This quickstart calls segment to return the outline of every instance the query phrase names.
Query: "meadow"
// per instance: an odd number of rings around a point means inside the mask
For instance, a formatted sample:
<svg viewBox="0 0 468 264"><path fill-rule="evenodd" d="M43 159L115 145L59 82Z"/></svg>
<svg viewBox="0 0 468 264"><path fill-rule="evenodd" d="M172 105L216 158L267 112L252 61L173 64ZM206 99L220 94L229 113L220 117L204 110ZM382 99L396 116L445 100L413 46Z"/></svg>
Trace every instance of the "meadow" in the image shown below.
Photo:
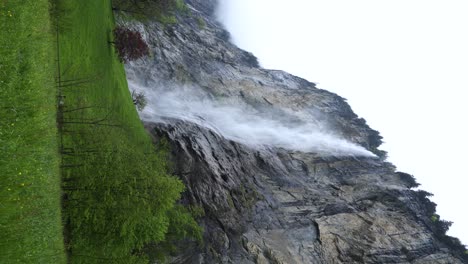
<svg viewBox="0 0 468 264"><path fill-rule="evenodd" d="M1 149L0 222L0 263L147 263L149 251L152 257L161 258L174 250L173 244L180 239L200 239L201 231L188 208L177 203L185 186L175 177L170 175L170 165L167 161L168 150L163 141L153 144L137 114L126 80L124 68L112 45L115 20L110 0L57 0L53 2L38 0L34 1L2 1L0 16L2 25L0 62L1 108L0 145Z"/></svg>
<svg viewBox="0 0 468 264"><path fill-rule="evenodd" d="M60 156L58 152L58 132L56 124L57 90L55 81L56 71L56 54L53 25L49 13L50 5L48 0L37 0L33 1L0 1L0 154L0 263L65 263L66 258L62 233L60 174Z"/></svg>
<svg viewBox="0 0 468 264"><path fill-rule="evenodd" d="M168 173L169 167L166 155L168 151L164 143L160 142L155 146L140 121L130 93L128 89L123 65L117 56L112 44L115 21L110 1L93 1L59 0L57 8L59 30L60 82L59 127L61 138L63 189L65 194L64 203L65 234L66 246L72 263L99 263L103 261L114 263L148 263L146 254L151 243L152 253L157 252L158 257L168 253L168 249L173 240L189 237L200 237L200 229L189 211L184 207L176 204L184 188L182 182Z"/></svg>

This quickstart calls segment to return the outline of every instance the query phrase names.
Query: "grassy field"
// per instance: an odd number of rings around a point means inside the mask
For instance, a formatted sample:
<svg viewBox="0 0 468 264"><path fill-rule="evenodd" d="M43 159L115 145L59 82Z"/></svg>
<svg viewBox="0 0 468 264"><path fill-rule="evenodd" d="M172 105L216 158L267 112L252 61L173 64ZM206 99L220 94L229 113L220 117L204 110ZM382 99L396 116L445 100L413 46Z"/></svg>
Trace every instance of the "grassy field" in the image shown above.
<svg viewBox="0 0 468 264"><path fill-rule="evenodd" d="M109 42L113 40L114 18L109 0L59 0L60 58L63 104L60 117L63 146L63 187L66 194L64 209L67 248L72 263L147 263L147 243L158 244L160 250L173 239L200 236L200 230L188 211L183 207L175 205L184 187L180 181L167 173L166 150L163 146L155 149L139 118L128 89L123 65L117 57L113 47Z"/></svg>
<svg viewBox="0 0 468 264"><path fill-rule="evenodd" d="M49 15L49 0L35 0L33 1L0 1L0 152L0 263L65 263L65 253L62 234L60 176L59 172L60 158L58 152L58 140L56 121L56 87L54 79L56 70L54 36Z"/></svg>
<svg viewBox="0 0 468 264"><path fill-rule="evenodd" d="M68 117L75 117L86 114L88 118L100 118L102 113L109 119L127 127L134 138L149 140L138 117L129 92L123 66L119 61L112 47L108 42L112 40L112 31L114 27L114 19L109 0L98 1L86 0L58 0L59 6L62 11L60 15L60 54L61 76L65 86L62 90L66 97L65 103L69 109L74 106L93 107L82 111L78 111ZM75 80L75 86L66 86L70 80Z"/></svg>
<svg viewBox="0 0 468 264"><path fill-rule="evenodd" d="M115 24L110 0L55 0L53 9L47 0L30 1L0 1L0 18L2 33L0 37L0 173L0 263L81 263L147 263L147 253L150 247L152 255L159 257L169 252L175 240L188 237L200 238L200 229L187 209L176 204L184 187L180 181L167 173L166 150L163 143L156 149L139 119L127 86L123 64L118 59L110 42ZM58 24L58 38L55 29Z"/></svg>

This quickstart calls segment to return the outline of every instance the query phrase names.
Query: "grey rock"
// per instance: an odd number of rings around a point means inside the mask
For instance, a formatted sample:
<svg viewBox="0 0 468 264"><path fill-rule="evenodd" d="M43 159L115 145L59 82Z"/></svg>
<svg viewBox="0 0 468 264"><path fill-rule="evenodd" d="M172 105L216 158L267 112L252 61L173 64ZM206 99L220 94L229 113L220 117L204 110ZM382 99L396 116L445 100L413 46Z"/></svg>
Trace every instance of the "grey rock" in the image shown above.
<svg viewBox="0 0 468 264"><path fill-rule="evenodd" d="M151 45L153 57L126 65L127 77L148 87L175 87L186 85L199 87L214 97L228 98L242 104L260 109L264 107L280 109L300 110L310 115L311 122L325 122L342 137L374 152L379 158L321 156L316 153L307 153L271 147L257 149L225 138L214 131L191 122L169 118L162 122L146 122L145 126L156 140L165 136L171 145L174 173L182 179L187 187L182 202L201 206L206 213L200 224L204 227L204 247L184 247L171 263L410 263L465 263L459 253L447 246L436 233L430 218L432 213L430 203L425 196L411 189L411 179L405 174L397 172L392 164L385 161L385 153L377 149L382 142L379 133L368 127L364 119L357 117L343 98L327 91L316 88L315 84L281 71L262 69L253 55L238 48L229 42L229 35L214 18L216 0L188 0L192 15L181 16L178 25L166 26L153 22L122 22L141 31ZM202 29L198 26L197 17L203 18L207 25Z"/></svg>

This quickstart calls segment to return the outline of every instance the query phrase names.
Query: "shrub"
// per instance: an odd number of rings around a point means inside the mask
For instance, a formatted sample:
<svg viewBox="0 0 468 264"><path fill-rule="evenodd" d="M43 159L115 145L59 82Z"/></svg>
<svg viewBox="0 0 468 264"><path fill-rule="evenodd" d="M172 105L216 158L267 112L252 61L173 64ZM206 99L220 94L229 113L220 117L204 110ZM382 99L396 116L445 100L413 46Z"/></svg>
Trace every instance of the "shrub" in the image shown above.
<svg viewBox="0 0 468 264"><path fill-rule="evenodd" d="M132 99L134 104L137 108L140 111L144 109L144 108L147 104L147 100L145 94L141 92L137 92L133 90L132 93Z"/></svg>
<svg viewBox="0 0 468 264"><path fill-rule="evenodd" d="M430 193L422 190L418 190L413 192L418 203L423 204L423 209L425 213L430 221L428 223L429 227L432 231L437 239L444 244L456 254L457 256L466 261L468 261L468 255L464 254L467 249L461 242L458 238L451 237L446 234L452 224L452 222L444 220L441 220L440 215L436 214L436 204L428 199L428 197L434 196Z"/></svg>
<svg viewBox="0 0 468 264"><path fill-rule="evenodd" d="M206 27L206 23L205 20L201 17L197 17L197 22L198 26L200 29L204 29Z"/></svg>
<svg viewBox="0 0 468 264"><path fill-rule="evenodd" d="M400 179L406 183L408 188L415 188L419 186L420 186L420 184L416 182L416 180L413 175L407 174L409 173L400 172L396 172L396 175L399 176Z"/></svg>
<svg viewBox="0 0 468 264"><path fill-rule="evenodd" d="M167 153L163 140L155 148L123 138L109 137L109 130L94 127L79 132L93 136L92 142L86 142L84 146L77 142L74 155L79 158L81 165L70 170L64 180L63 189L66 193L65 206L70 245L74 263L148 263L147 245L175 244L177 240L188 239L200 240L202 231L188 209L176 203L184 190L184 184L175 177L168 174ZM156 249L160 255L170 253Z"/></svg>
<svg viewBox="0 0 468 264"><path fill-rule="evenodd" d="M122 62L126 62L137 59L149 54L149 48L147 44L143 39L141 34L137 31L133 31L127 28L123 27L116 27L113 32L114 32L114 42L111 42L115 47L119 57Z"/></svg>

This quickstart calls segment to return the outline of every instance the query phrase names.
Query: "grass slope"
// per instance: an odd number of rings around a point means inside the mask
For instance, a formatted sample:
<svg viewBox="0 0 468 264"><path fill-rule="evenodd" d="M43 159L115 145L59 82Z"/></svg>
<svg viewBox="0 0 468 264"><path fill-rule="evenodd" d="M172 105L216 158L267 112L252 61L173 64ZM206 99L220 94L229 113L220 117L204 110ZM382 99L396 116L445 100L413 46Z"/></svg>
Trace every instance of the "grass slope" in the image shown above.
<svg viewBox="0 0 468 264"><path fill-rule="evenodd" d="M35 0L33 1L0 1L0 154L0 263L65 263L65 253L63 242L60 206L61 193L60 187L59 160L56 121L56 88L54 78L56 70L55 61L55 48L49 13L49 0Z"/></svg>
<svg viewBox="0 0 468 264"><path fill-rule="evenodd" d="M184 188L181 182L167 173L165 150L161 148L155 149L139 118L128 89L123 64L119 61L113 48L109 43L112 39L112 31L115 26L110 0L58 0L60 38L59 42L63 104L62 114L63 150L63 186L66 196L64 203L67 248L72 263L148 263L144 252L148 242L160 243L159 249L167 241L188 236L200 238L200 229L186 209L175 204Z"/></svg>
<svg viewBox="0 0 468 264"><path fill-rule="evenodd" d="M85 111L89 118L95 117L99 118L101 114L107 115L110 111L109 119L131 128L132 135L140 139L149 140L133 105L128 89L123 65L119 62L111 45L107 42L111 41L114 25L114 20L109 0L96 1L88 0L58 0L60 9L64 11L59 22L61 26L60 39L60 60L62 72L62 80L66 81L79 79L85 83L72 87L63 88L63 92L68 97L64 100L69 108L73 106L94 106Z"/></svg>
<svg viewBox="0 0 468 264"><path fill-rule="evenodd" d="M171 250L173 242L181 238L192 237L200 239L201 231L186 208L175 204L184 188L181 182L167 173L166 150L162 147L155 149L138 116L127 87L124 69L110 43L114 22L110 0L54 0L52 9L48 0L22 1L0 1L0 21L2 33L0 37L0 173L0 263L63 263L68 261L74 263L147 263L149 246L157 258ZM59 36L57 47L55 26L51 23L49 9L53 10L54 22L58 21ZM56 87L55 76L60 76L60 89ZM59 68L56 61L58 53Z"/></svg>

